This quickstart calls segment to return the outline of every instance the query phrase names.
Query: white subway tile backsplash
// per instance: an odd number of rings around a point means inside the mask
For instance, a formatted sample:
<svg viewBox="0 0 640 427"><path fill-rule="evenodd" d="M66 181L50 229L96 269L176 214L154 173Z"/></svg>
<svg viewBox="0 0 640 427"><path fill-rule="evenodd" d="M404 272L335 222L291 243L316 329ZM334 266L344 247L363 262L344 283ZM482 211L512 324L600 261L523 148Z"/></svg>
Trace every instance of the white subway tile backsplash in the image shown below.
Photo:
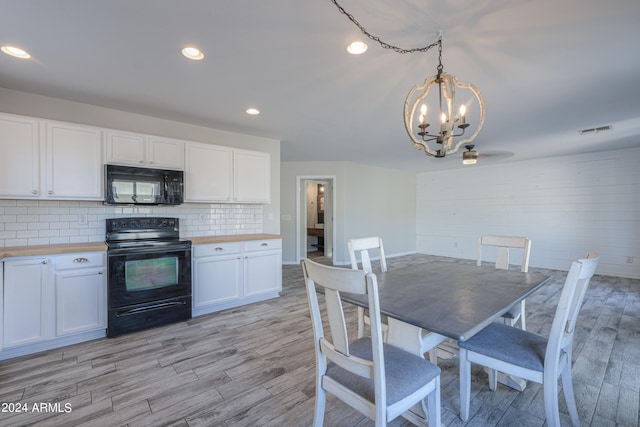
<svg viewBox="0 0 640 427"><path fill-rule="evenodd" d="M194 236L263 233L263 205L225 204L185 204L174 207L122 207L106 206L99 202L27 200L0 200L0 247L70 243L94 242L105 241L105 220L109 218L140 216L175 217L180 219L181 236L186 238ZM79 214L86 215L87 224L79 225Z"/></svg>
<svg viewBox="0 0 640 427"><path fill-rule="evenodd" d="M5 207L4 210L4 214L20 215L24 215L28 213L28 208L26 207Z"/></svg>
<svg viewBox="0 0 640 427"><path fill-rule="evenodd" d="M39 235L38 230L29 230L25 231L17 231L16 237L19 238L35 238L39 237Z"/></svg>
<svg viewBox="0 0 640 427"><path fill-rule="evenodd" d="M13 230L17 231L20 230L25 230L29 229L27 223L7 223L1 224L0 222L0 230L4 229L8 231Z"/></svg>

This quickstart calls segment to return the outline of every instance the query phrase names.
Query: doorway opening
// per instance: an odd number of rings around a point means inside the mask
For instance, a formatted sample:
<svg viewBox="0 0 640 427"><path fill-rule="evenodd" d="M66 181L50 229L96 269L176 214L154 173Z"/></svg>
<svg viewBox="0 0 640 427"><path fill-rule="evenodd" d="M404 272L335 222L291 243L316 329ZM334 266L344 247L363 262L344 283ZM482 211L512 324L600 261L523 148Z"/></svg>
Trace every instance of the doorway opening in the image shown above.
<svg viewBox="0 0 640 427"><path fill-rule="evenodd" d="M298 263L305 258L318 258L322 257L329 258L332 265L334 253L333 248L335 224L334 225L335 194L334 183L336 179L332 176L298 176L297 228L296 249Z"/></svg>

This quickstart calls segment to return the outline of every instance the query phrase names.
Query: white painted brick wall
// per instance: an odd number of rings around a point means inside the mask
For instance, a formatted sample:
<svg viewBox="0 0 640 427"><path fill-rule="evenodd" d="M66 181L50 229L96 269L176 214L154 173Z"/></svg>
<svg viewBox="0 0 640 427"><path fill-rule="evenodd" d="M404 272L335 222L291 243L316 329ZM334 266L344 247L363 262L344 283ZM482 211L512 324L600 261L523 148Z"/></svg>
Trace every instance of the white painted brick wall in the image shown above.
<svg viewBox="0 0 640 427"><path fill-rule="evenodd" d="M185 204L173 207L124 207L106 206L99 202L22 200L0 200L0 247L23 246L105 241L105 219L112 218L144 216L175 217L180 219L180 237L263 233L263 205L227 204ZM86 215L87 224L82 226L79 222L81 215Z"/></svg>

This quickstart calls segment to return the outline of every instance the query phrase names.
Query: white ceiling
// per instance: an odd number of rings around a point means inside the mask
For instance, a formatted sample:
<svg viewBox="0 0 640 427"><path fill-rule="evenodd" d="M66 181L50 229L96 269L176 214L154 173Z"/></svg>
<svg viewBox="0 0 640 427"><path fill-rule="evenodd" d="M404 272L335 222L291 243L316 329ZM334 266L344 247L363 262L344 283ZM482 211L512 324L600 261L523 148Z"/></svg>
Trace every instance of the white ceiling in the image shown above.
<svg viewBox="0 0 640 427"><path fill-rule="evenodd" d="M34 59L27 61L0 55L0 87L280 140L283 161L351 161L416 171L461 167L461 152L444 159L429 158L413 148L403 127L402 114L404 99L411 88L436 72L437 51L401 55L369 41L369 52L360 56L348 55L343 48L361 33L329 0L107 0L0 0L0 45L13 44L28 50ZM481 164L640 146L640 2L636 0L448 0L338 0L368 30L386 42L404 48L423 47L435 41L442 30L444 71L478 87L486 101L486 124L475 142L478 152L495 156L480 159ZM188 43L200 47L206 54L204 61L187 61L179 52ZM612 124L612 131L580 137L577 130ZM244 110L255 105L263 114L249 117Z"/></svg>

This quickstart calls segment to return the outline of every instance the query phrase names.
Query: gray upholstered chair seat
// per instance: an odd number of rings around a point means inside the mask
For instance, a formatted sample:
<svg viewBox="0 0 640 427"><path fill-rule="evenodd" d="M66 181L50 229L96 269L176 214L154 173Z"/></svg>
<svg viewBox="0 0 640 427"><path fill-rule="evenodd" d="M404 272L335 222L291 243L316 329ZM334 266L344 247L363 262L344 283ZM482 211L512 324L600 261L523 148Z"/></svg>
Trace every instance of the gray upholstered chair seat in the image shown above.
<svg viewBox="0 0 640 427"><path fill-rule="evenodd" d="M437 366L418 356L414 355L388 344L383 344L383 350L384 354L387 404L391 405L418 390L440 374L440 370ZM333 363L329 363L326 375L370 401L375 402L374 381L357 375L339 367ZM373 360L371 337L363 337L350 344L350 353L364 359Z"/></svg>
<svg viewBox="0 0 640 427"><path fill-rule="evenodd" d="M462 341L458 343L459 347L481 354L532 370L543 372L545 355L547 344L547 339L541 336L506 325L497 323L493 323L466 341Z"/></svg>

